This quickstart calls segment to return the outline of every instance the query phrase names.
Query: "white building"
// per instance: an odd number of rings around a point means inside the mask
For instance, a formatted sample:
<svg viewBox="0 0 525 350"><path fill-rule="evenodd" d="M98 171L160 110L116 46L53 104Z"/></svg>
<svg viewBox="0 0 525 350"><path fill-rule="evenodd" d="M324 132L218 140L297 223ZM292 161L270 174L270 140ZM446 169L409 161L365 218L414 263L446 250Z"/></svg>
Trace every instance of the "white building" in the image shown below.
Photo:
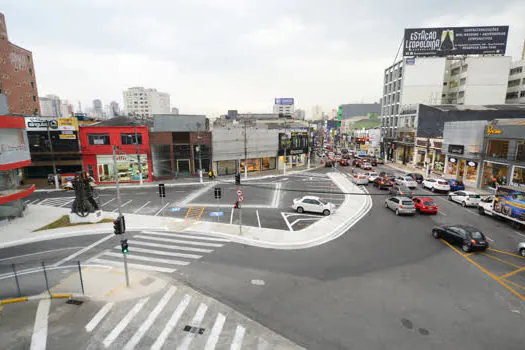
<svg viewBox="0 0 525 350"><path fill-rule="evenodd" d="M294 99L292 98L275 98L274 103L273 109L273 113L286 115L287 116L292 116L294 113L295 108L294 107Z"/></svg>
<svg viewBox="0 0 525 350"><path fill-rule="evenodd" d="M318 105L316 105L312 107L312 113L310 119L315 120L322 120L323 118L323 114L322 107Z"/></svg>
<svg viewBox="0 0 525 350"><path fill-rule="evenodd" d="M413 128L417 125L400 125L400 114L405 110L411 110L418 103L433 105L446 104L484 105L499 104L504 104L507 92L508 74L511 63L511 57L505 56L479 56L481 57L448 58L444 57L406 58L385 69L381 116L382 133L384 137L393 138L398 137L398 127Z"/></svg>
<svg viewBox="0 0 525 350"><path fill-rule="evenodd" d="M507 91L506 98L506 104L525 104L525 59L522 60L511 63L509 74ZM525 51L525 45L524 48Z"/></svg>
<svg viewBox="0 0 525 350"><path fill-rule="evenodd" d="M293 115L295 120L305 120L305 111L302 109L296 109Z"/></svg>
<svg viewBox="0 0 525 350"><path fill-rule="evenodd" d="M60 97L56 95L49 94L44 97L39 97L40 109L40 116L68 117L72 115L73 111L73 107L70 103L69 105L67 100L61 100Z"/></svg>
<svg viewBox="0 0 525 350"><path fill-rule="evenodd" d="M123 95L125 108L127 114L133 114L141 117L150 118L155 114L170 114L170 95L167 93L159 92L155 89L139 87L133 87L124 91Z"/></svg>

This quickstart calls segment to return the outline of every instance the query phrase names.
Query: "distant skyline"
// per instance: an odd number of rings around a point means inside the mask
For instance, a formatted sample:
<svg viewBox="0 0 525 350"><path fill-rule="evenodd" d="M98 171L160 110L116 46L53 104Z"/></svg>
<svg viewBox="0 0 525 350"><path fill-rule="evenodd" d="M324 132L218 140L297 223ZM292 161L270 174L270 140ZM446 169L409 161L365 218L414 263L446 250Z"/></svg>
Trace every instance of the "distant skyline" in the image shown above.
<svg viewBox="0 0 525 350"><path fill-rule="evenodd" d="M64 0L37 1L23 0L5 0L0 10L5 14L10 40L33 52L36 76L40 95L55 94L75 105L91 106L93 99L101 99L104 105L116 100L123 107L123 90L135 86L151 87L170 94L172 106L178 107L183 114L206 114L213 117L234 109L244 112L271 112L274 97L294 97L298 108L304 109L309 117L313 107L318 104L326 114L341 103L378 102L382 92L383 69L393 63L405 28L414 27L486 25L510 25L507 55L520 59L525 35L525 2L514 0L496 3L487 0L445 1L429 0L422 2L402 0L394 2L384 0L371 2L334 0L321 2L311 0L267 1L215 0L185 1L153 0L146 3L137 0L117 1L96 0L87 2ZM79 18L88 19L80 25Z"/></svg>

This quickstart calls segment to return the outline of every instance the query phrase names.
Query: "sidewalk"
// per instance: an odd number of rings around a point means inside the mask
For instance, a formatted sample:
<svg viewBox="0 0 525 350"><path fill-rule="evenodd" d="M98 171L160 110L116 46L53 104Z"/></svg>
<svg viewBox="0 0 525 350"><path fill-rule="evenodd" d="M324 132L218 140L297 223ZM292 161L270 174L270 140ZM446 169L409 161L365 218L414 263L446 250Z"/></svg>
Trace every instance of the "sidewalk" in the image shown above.
<svg viewBox="0 0 525 350"><path fill-rule="evenodd" d="M340 207L331 215L319 221L300 231L291 231L244 226L241 234L237 225L209 222L195 222L178 218L130 214L126 214L126 221L127 231L152 230L159 230L210 234L224 237L239 243L266 248L281 249L299 249L311 247L322 244L338 237L344 233L358 221L370 210L372 203L369 196L353 196L347 195ZM53 239L92 234L113 234L113 228L111 223L96 224L68 227L36 232L31 231L45 225L68 213L70 209L29 205L26 217L14 220L0 229L0 248ZM349 181L347 177L340 173L328 174L342 191L348 193L365 191ZM102 212L105 218L115 218L118 213Z"/></svg>
<svg viewBox="0 0 525 350"><path fill-rule="evenodd" d="M217 180L225 182L234 182L234 175L224 175L218 176L213 180L209 179L208 174L203 174L203 182L201 183L198 176L179 177L174 179L160 180L156 180L149 182L145 182L141 185L135 182L133 183L119 183L120 188L151 188L156 187L160 184L165 184L165 186L169 187L206 184ZM260 172L254 172L248 173L248 179L244 180L244 174L241 174L241 181L257 180L281 176L285 176L303 172L310 171L323 167L323 165L312 162L311 167L304 166L290 169L287 169L286 174L283 174L283 170L272 170ZM117 185L111 184L102 184L95 187L100 190L109 189L115 189ZM53 188L39 188L34 191L37 192L59 192L64 191L61 189L57 190Z"/></svg>
<svg viewBox="0 0 525 350"><path fill-rule="evenodd" d="M425 169L422 167L417 167L409 165L405 165L396 163L387 163L383 165L391 168L401 172L415 172L423 174L426 179L425 173ZM479 189L474 186L468 185L470 184L465 184L465 190L478 193L482 195L489 195L494 193L485 190ZM434 178L436 179L440 178L444 178L443 174L435 172L431 172L430 178Z"/></svg>

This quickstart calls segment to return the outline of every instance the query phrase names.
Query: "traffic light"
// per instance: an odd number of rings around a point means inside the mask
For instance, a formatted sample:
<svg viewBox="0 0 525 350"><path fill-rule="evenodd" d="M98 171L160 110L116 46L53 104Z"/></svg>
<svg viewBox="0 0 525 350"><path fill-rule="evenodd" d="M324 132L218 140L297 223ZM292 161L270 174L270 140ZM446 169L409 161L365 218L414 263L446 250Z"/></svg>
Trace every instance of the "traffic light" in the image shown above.
<svg viewBox="0 0 525 350"><path fill-rule="evenodd" d="M235 183L237 186L241 185L241 177L240 173L236 173L235 178Z"/></svg>
<svg viewBox="0 0 525 350"><path fill-rule="evenodd" d="M113 221L114 233L116 235L117 235L125 233L126 228L125 225L125 221L124 216L120 216L120 215Z"/></svg>
<svg viewBox="0 0 525 350"><path fill-rule="evenodd" d="M236 209L240 209L239 201L235 201L234 204L234 208Z"/></svg>
<svg viewBox="0 0 525 350"><path fill-rule="evenodd" d="M122 241L121 239L121 245L122 253L125 254L129 253L129 249L127 241L127 239L123 239Z"/></svg>
<svg viewBox="0 0 525 350"><path fill-rule="evenodd" d="M214 190L214 195L215 199L221 199L222 195L222 192L220 187L216 187Z"/></svg>
<svg viewBox="0 0 525 350"><path fill-rule="evenodd" d="M165 184L160 184L158 185L159 191L159 197L163 198L166 197L165 186Z"/></svg>

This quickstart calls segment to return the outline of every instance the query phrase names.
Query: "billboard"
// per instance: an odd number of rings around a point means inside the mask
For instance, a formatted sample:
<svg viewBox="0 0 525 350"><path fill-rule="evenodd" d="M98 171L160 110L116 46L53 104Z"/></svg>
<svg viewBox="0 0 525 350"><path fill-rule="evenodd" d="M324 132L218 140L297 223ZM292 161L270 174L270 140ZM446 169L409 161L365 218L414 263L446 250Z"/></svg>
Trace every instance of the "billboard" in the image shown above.
<svg viewBox="0 0 525 350"><path fill-rule="evenodd" d="M486 26L482 27L459 27L437 28L417 28L405 29L404 35L403 52L403 56L440 56L463 55L478 55L487 54L504 55L506 50L506 46L509 26Z"/></svg>
<svg viewBox="0 0 525 350"><path fill-rule="evenodd" d="M65 118L47 117L26 117L25 119L27 131L46 131L49 123L49 131L78 131L78 122L77 118L63 117Z"/></svg>
<svg viewBox="0 0 525 350"><path fill-rule="evenodd" d="M274 104L279 105L294 105L294 98L275 98L275 100Z"/></svg>
<svg viewBox="0 0 525 350"><path fill-rule="evenodd" d="M29 149L27 136L24 130L20 129L10 129L0 129L0 165L4 165L26 161L31 159Z"/></svg>

